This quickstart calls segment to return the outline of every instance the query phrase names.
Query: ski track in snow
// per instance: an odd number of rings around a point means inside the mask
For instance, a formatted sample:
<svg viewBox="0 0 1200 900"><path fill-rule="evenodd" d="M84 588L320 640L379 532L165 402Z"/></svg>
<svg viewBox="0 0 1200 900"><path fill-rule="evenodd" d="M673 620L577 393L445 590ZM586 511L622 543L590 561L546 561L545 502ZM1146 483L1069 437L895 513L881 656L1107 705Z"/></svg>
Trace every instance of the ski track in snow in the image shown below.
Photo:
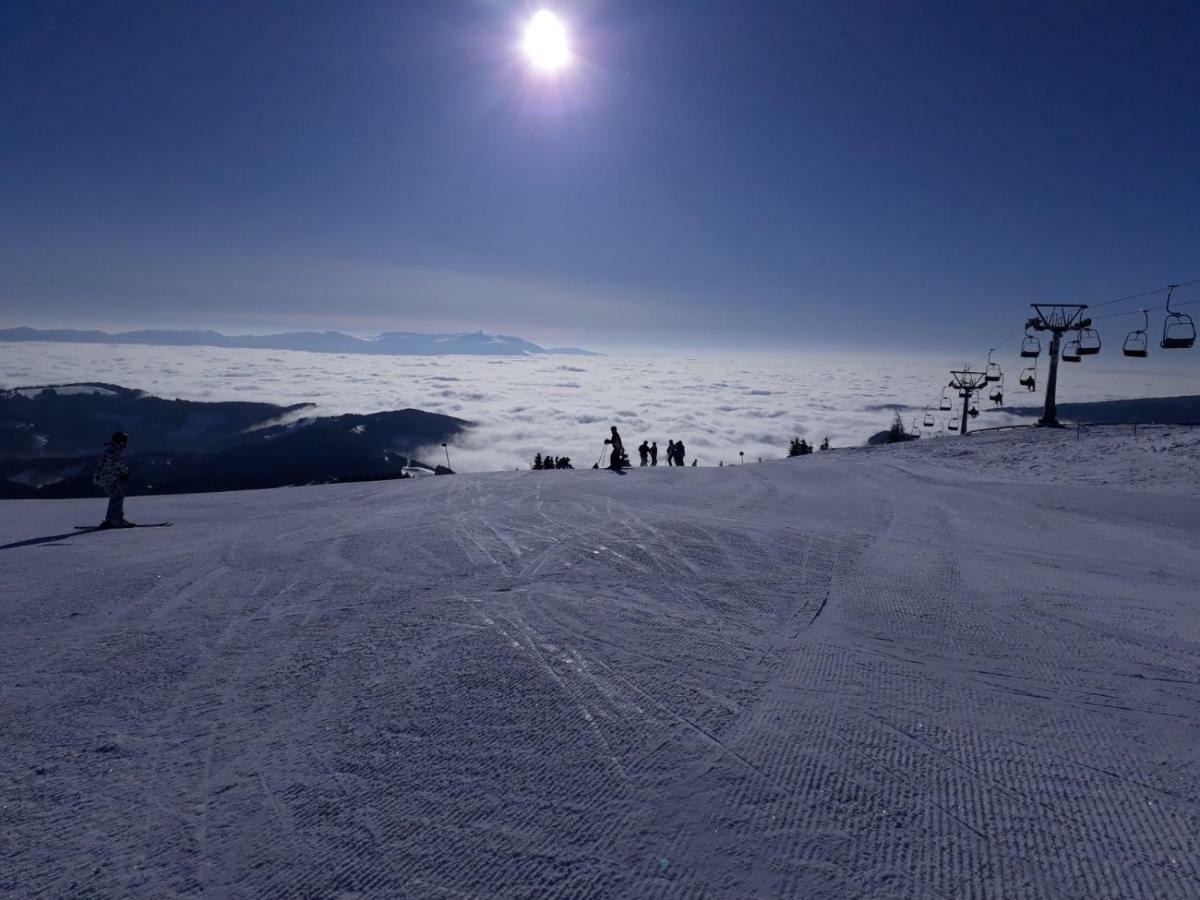
<svg viewBox="0 0 1200 900"><path fill-rule="evenodd" d="M1196 483L1129 491L1096 484L1085 444L1049 485L992 480L1007 455L1059 437L1009 435L728 468L516 473L128 501L131 516L175 521L172 530L80 534L1 550L0 891L13 896L256 896L745 898L749 897L1188 898L1200 896L1198 705L1200 522ZM100 514L103 500L0 503L0 546L61 533Z"/></svg>

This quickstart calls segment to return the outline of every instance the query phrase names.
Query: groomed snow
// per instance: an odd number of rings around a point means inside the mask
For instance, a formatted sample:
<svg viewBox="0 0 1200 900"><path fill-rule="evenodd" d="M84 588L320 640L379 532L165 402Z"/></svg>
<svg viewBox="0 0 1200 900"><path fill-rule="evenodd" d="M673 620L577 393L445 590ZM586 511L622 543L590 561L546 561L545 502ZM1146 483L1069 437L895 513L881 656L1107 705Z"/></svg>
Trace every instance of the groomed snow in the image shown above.
<svg viewBox="0 0 1200 900"><path fill-rule="evenodd" d="M1200 432L1173 437L1035 432L985 435L729 468L510 473L128 501L131 518L175 521L174 528L76 534L71 526L98 520L104 501L0 502L0 724L0 891L17 896L719 897L1190 898L1200 896L1199 731Z"/></svg>

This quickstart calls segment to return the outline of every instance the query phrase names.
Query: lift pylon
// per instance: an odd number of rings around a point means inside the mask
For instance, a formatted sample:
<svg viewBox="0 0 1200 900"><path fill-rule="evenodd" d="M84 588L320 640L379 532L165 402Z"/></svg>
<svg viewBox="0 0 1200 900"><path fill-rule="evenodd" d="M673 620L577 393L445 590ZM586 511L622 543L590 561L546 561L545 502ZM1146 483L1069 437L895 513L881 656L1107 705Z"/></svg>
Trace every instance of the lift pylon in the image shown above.
<svg viewBox="0 0 1200 900"><path fill-rule="evenodd" d="M972 394L982 388L988 381L986 372L979 372L968 370L951 370L951 380L948 386L957 390L963 399L963 404L961 418L960 434L964 435L968 434L968 413Z"/></svg>
<svg viewBox="0 0 1200 900"><path fill-rule="evenodd" d="M1057 418L1056 395L1057 378L1062 334L1066 332L1091 326L1091 320L1082 316L1088 305L1074 304L1030 304L1036 314L1026 322L1026 328L1051 332L1052 336L1049 354L1049 369L1045 393L1045 402L1043 415L1037 424L1043 427L1062 427Z"/></svg>

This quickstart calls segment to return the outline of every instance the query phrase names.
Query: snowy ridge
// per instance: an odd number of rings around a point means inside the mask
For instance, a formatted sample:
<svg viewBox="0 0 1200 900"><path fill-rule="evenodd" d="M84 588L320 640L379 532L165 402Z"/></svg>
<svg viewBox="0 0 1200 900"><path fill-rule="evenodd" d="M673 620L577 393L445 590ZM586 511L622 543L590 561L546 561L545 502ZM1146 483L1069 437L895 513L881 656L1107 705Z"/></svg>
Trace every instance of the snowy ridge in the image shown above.
<svg viewBox="0 0 1200 900"><path fill-rule="evenodd" d="M334 331L229 336L213 331L142 330L116 333L65 329L43 330L28 328L0 329L0 342L40 342L212 347L287 350L336 354L525 356L532 355L598 355L578 348L545 348L519 337L486 334L482 331L447 334L441 333L388 332L364 339Z"/></svg>
<svg viewBox="0 0 1200 900"><path fill-rule="evenodd" d="M962 441L956 437L921 440L891 447L888 459L894 462L910 461L938 465L945 478L961 471L968 479L983 476L999 481L1093 485L1167 493L1200 495L1200 427L1169 425L1132 426L1104 425L1056 430L1032 429L1015 432L979 432Z"/></svg>
<svg viewBox="0 0 1200 900"><path fill-rule="evenodd" d="M0 809L7 810L0 890L24 896L103 895L163 896L578 897L1193 897L1200 895L1198 723L1200 512L1194 499L1197 444L1185 429L1173 439L1021 432L825 454L740 468L508 473L129 501L130 516L175 521L173 529L76 535L70 526L95 520L102 501L0 503L1 696ZM1167 461L1135 491L1086 482L1117 454ZM1017 459L1045 462L1036 478Z"/></svg>

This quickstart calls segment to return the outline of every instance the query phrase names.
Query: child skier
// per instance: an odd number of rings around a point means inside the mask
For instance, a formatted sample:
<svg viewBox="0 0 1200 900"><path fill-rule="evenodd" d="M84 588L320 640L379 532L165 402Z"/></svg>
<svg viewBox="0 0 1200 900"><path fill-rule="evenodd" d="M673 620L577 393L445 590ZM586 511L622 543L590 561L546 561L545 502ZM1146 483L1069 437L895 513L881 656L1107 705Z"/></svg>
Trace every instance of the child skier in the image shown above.
<svg viewBox="0 0 1200 900"><path fill-rule="evenodd" d="M124 453L128 443L128 436L121 431L112 435L95 467L92 482L108 496L108 503L106 516L99 528L110 528L134 527L134 523L127 521L124 517L125 482L129 477L129 470L124 461Z"/></svg>

